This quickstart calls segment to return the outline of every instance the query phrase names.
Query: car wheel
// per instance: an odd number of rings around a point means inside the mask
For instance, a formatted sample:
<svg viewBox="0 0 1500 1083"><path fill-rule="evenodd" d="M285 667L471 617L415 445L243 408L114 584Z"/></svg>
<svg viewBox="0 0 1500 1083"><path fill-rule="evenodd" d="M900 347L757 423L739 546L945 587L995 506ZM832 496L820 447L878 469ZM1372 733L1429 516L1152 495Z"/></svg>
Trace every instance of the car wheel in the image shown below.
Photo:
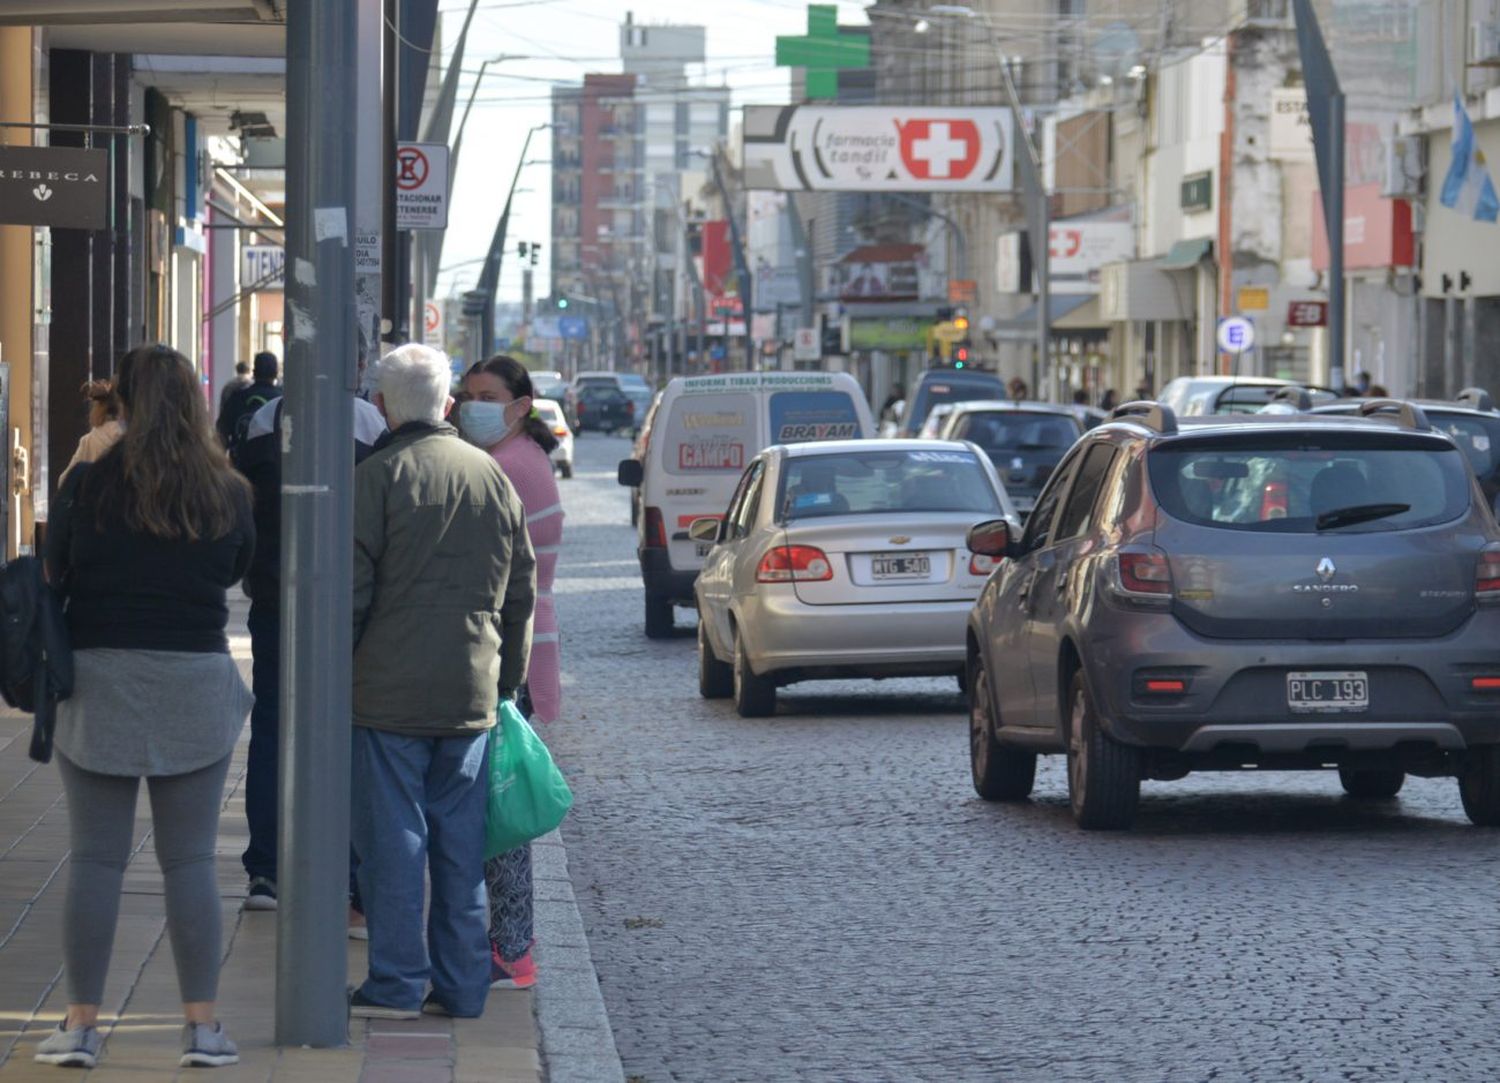
<svg viewBox="0 0 1500 1083"><path fill-rule="evenodd" d="M560 474L563 479L572 479L574 471L573 464L570 460L563 460L559 465Z"/></svg>
<svg viewBox="0 0 1500 1083"><path fill-rule="evenodd" d="M645 633L648 638L657 639L669 638L673 634L674 626L673 606L671 600L647 593L645 597Z"/></svg>
<svg viewBox="0 0 1500 1083"><path fill-rule="evenodd" d="M969 686L972 690L970 705L970 750L972 779L976 794L987 801L1018 801L1027 798L1033 790L1037 760L1036 753L1002 744L996 734L997 720L991 684L982 662L977 657L971 660Z"/></svg>
<svg viewBox="0 0 1500 1083"><path fill-rule="evenodd" d="M768 678L755 675L750 665L743 642L736 632L735 641L735 656L732 674L732 690L737 712L743 718L771 716L775 711L776 687Z"/></svg>
<svg viewBox="0 0 1500 1083"><path fill-rule="evenodd" d="M1101 728L1082 669L1073 674L1069 687L1068 783L1071 806L1076 823L1085 830L1121 830L1131 827L1138 806L1141 777L1141 755L1139 750L1115 740Z"/></svg>
<svg viewBox="0 0 1500 1083"><path fill-rule="evenodd" d="M707 631L706 622L700 614L697 636L699 691L703 699L724 699L734 694L734 668L731 664L720 661L713 652Z"/></svg>
<svg viewBox="0 0 1500 1083"><path fill-rule="evenodd" d="M1404 784L1405 772L1394 769L1357 769L1341 767L1337 770L1343 790L1352 798L1369 800L1388 799L1396 796Z"/></svg>
<svg viewBox="0 0 1500 1083"><path fill-rule="evenodd" d="M1471 749L1459 775L1459 786L1463 807L1471 822L1480 826L1500 826L1500 745L1486 745Z"/></svg>

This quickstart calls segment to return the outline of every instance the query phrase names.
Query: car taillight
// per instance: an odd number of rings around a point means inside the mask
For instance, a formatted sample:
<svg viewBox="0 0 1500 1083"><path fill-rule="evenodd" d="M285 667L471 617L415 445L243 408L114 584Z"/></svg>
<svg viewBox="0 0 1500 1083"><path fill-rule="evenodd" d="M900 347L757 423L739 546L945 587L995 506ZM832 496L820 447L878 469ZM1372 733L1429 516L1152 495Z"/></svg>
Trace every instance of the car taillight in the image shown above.
<svg viewBox="0 0 1500 1083"><path fill-rule="evenodd" d="M1500 677L1490 676L1472 677L1471 684L1471 690L1489 692L1500 691Z"/></svg>
<svg viewBox="0 0 1500 1083"><path fill-rule="evenodd" d="M1487 550L1480 553L1476 568L1475 591L1476 596L1495 598L1500 598L1500 550Z"/></svg>
<svg viewBox="0 0 1500 1083"><path fill-rule="evenodd" d="M1289 512L1288 491L1287 483L1282 481L1269 481L1263 486L1259 518L1262 521L1287 518Z"/></svg>
<svg viewBox="0 0 1500 1083"><path fill-rule="evenodd" d="M808 582L827 581L833 578L831 562L823 551L814 547L793 545L775 547L767 551L761 561L757 571L757 583Z"/></svg>
<svg viewBox="0 0 1500 1083"><path fill-rule="evenodd" d="M971 554L969 565L970 575L988 577L1001 564L1004 558L979 554Z"/></svg>
<svg viewBox="0 0 1500 1083"><path fill-rule="evenodd" d="M1118 567L1120 584L1127 593L1156 596L1169 596L1172 592L1172 580L1170 568L1165 554L1158 552L1143 553L1121 553L1118 557Z"/></svg>
<svg viewBox="0 0 1500 1083"><path fill-rule="evenodd" d="M555 436L562 437L568 435L569 431L567 427L562 425L560 425L553 428L552 431Z"/></svg>
<svg viewBox="0 0 1500 1083"><path fill-rule="evenodd" d="M663 515L660 509L655 507L646 507L644 522L646 547L664 548L668 545Z"/></svg>

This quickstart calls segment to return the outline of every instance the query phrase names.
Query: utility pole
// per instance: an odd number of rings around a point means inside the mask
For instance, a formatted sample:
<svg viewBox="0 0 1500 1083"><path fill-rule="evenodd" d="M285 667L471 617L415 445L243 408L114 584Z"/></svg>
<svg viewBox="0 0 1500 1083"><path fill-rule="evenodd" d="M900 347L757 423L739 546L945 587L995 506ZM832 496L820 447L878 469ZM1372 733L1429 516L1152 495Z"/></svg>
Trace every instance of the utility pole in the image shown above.
<svg viewBox="0 0 1500 1083"><path fill-rule="evenodd" d="M354 389L356 345L352 206L355 194L358 6L293 0L287 18L287 169L286 286L288 322L283 466L281 728L275 1030L279 1046L342 1046L348 1042L346 922L349 866L353 443L351 397Z"/></svg>
<svg viewBox="0 0 1500 1083"><path fill-rule="evenodd" d="M1310 124L1312 128L1329 251L1329 299L1328 326L1331 386L1340 393L1345 385L1345 334L1344 217L1345 153L1345 99L1310 0L1294 0L1297 37L1307 91Z"/></svg>
<svg viewBox="0 0 1500 1083"><path fill-rule="evenodd" d="M739 285L739 290L744 317L746 337L746 371L754 371L757 367L753 329L753 284L749 271L740 230L735 216L730 194L723 181L719 160L718 147L708 153L715 182L724 203L726 217L731 235L731 240ZM730 317L725 315L726 332L730 325Z"/></svg>
<svg viewBox="0 0 1500 1083"><path fill-rule="evenodd" d="M521 173L526 163L530 143L534 133L551 128L550 122L530 127L525 137L506 199L489 248L476 290L485 295L485 308L479 315L479 343L470 343L470 350L476 360L483 360L492 347L494 340L494 311L512 204Z"/></svg>

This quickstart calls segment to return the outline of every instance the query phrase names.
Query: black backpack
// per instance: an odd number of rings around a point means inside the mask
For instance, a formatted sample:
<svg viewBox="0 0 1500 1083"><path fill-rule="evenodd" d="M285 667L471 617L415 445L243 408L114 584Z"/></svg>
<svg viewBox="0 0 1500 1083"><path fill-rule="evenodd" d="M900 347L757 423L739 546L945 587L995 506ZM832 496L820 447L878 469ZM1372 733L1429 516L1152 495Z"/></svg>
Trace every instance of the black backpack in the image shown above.
<svg viewBox="0 0 1500 1083"><path fill-rule="evenodd" d="M74 678L73 663L60 597L44 580L41 561L34 557L22 557L0 566L0 695L9 706L36 714L29 756L41 764L50 761L56 704L72 694Z"/></svg>

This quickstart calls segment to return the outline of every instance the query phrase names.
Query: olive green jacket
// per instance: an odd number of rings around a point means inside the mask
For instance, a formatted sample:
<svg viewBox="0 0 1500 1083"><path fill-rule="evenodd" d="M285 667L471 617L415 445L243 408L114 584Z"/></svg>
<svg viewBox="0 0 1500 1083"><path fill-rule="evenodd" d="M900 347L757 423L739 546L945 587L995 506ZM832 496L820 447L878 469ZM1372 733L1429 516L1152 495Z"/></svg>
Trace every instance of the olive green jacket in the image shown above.
<svg viewBox="0 0 1500 1083"><path fill-rule="evenodd" d="M462 736L491 728L500 690L515 691L526 677L537 576L523 508L512 486L489 454L466 443L452 426L413 423L383 437L355 473L354 636L353 723L413 737Z"/></svg>

